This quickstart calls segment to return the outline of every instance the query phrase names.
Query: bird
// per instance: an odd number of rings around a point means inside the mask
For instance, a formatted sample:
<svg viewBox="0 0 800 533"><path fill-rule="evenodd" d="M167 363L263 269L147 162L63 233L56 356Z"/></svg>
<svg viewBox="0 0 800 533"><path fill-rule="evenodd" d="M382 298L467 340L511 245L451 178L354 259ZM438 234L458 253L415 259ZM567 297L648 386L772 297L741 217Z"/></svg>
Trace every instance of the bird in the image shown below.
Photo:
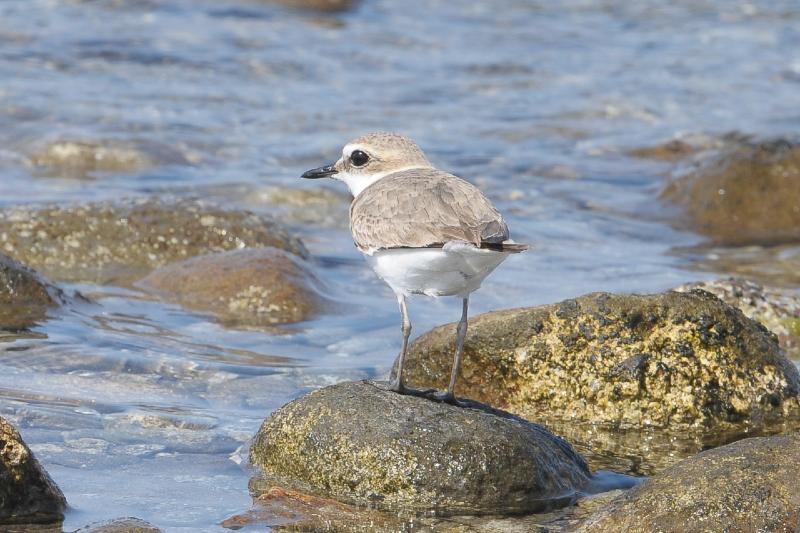
<svg viewBox="0 0 800 533"><path fill-rule="evenodd" d="M468 325L469 298L485 278L510 255L526 251L529 246L511 241L506 222L487 197L475 186L463 179L435 167L412 139L397 133L375 132L351 140L342 148L342 155L335 163L308 170L301 177L307 179L333 178L345 183L353 197L350 209L350 228L355 245L378 276L389 285L396 296L401 314L402 345L389 389L398 393L425 396L436 401L458 403L455 392ZM456 343L449 384L446 391L420 390L407 386L402 377L411 328L406 300L412 295L423 295L431 297L456 296L462 299L462 314L456 330Z"/></svg>

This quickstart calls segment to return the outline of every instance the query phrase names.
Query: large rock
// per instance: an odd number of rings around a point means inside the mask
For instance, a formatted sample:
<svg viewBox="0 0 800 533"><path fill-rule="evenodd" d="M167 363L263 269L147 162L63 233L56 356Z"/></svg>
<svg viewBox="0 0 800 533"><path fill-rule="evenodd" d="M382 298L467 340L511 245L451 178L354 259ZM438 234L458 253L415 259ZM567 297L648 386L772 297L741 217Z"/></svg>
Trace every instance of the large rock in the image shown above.
<svg viewBox="0 0 800 533"><path fill-rule="evenodd" d="M194 256L249 247L278 247L302 256L308 255L304 246L281 226L270 219L245 212L225 210L197 200L164 200L149 198L110 203L103 202L67 207L16 207L0 212L0 249L56 280L127 284L148 274L152 269Z"/></svg>
<svg viewBox="0 0 800 533"><path fill-rule="evenodd" d="M160 529L145 521L137 518L129 517L124 518L120 518L102 522L94 523L74 531L73 533L161 533Z"/></svg>
<svg viewBox="0 0 800 533"><path fill-rule="evenodd" d="M62 300L62 293L35 272L7 256L0 254L0 329L18 330L29 327L44 319L49 309L58 305Z"/></svg>
<svg viewBox="0 0 800 533"><path fill-rule="evenodd" d="M0 417L0 526L12 524L51 524L63 521L66 501L62 493L38 462L17 431L10 423Z"/></svg>
<svg viewBox="0 0 800 533"><path fill-rule="evenodd" d="M183 154L176 150L149 141L119 140L61 139L31 148L28 160L38 173L49 176L68 177L88 177L101 173L136 173L156 166L177 164L185 165L190 163Z"/></svg>
<svg viewBox="0 0 800 533"><path fill-rule="evenodd" d="M688 221L693 229L707 236L716 244L735 246L757 244L771 245L789 242L800 242L800 145L783 140L763 142L742 141L732 143L717 156L701 163L696 169L672 181L662 192L662 198L683 208L685 214L680 221Z"/></svg>
<svg viewBox="0 0 800 533"><path fill-rule="evenodd" d="M797 291L764 286L749 280L738 278L729 278L711 281L690 283L682 285L674 290L682 292L700 289L710 292L725 302L741 309L746 316L761 323L778 337L779 342L790 358L800 358L800 295Z"/></svg>
<svg viewBox="0 0 800 533"><path fill-rule="evenodd" d="M171 264L156 270L140 282L141 287L157 292L189 309L214 313L224 325L259 327L302 321L324 308L324 299L315 288L321 284L306 263L293 254L274 248L252 248L202 256Z"/></svg>
<svg viewBox="0 0 800 533"><path fill-rule="evenodd" d="M800 434L748 439L698 454L675 465L637 487L625 493L598 511L579 531L587 533L615 533L624 531L632 533L671 532L691 533L733 531L752 531L795 533L800 525L800 478L797 473L800 462Z"/></svg>
<svg viewBox="0 0 800 533"><path fill-rule="evenodd" d="M603 455L631 455L630 472L650 473L709 444L719 444L745 430L750 430L800 416L800 376L796 367L785 358L773 335L762 326L705 291L686 293L669 292L655 295L616 295L597 293L551 305L491 312L470 319L457 394L497 406L530 420L543 423L600 457L595 466L609 466ZM426 333L410 345L405 374L411 385L443 388L449 379L456 326L451 324Z"/></svg>
<svg viewBox="0 0 800 533"><path fill-rule="evenodd" d="M447 514L520 513L569 503L590 478L585 462L567 443L541 427L506 413L474 403L468 408L439 403L417 397L400 395L387 390L385 385L364 381L339 384L313 392L280 408L265 421L254 440L250 458L275 484L332 497L349 502L383 508Z"/></svg>

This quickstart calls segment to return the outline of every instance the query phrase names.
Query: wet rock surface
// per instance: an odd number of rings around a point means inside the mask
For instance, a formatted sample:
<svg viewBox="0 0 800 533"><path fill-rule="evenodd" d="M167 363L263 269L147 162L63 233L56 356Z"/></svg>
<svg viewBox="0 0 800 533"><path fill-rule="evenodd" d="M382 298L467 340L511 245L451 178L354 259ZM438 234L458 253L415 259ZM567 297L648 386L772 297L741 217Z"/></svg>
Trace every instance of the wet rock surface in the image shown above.
<svg viewBox="0 0 800 533"><path fill-rule="evenodd" d="M34 167L37 173L47 176L70 177L82 178L95 176L99 173L135 173L162 165L185 165L190 163L179 151L152 142L115 140L61 139L31 149L28 158L29 164Z"/></svg>
<svg viewBox="0 0 800 533"><path fill-rule="evenodd" d="M0 416L0 526L11 524L49 524L62 522L67 502L60 490L41 466L14 427Z"/></svg>
<svg viewBox="0 0 800 533"><path fill-rule="evenodd" d="M315 11L326 12L337 12L350 10L358 4L358 0L272 0L273 2L290 7Z"/></svg>
<svg viewBox="0 0 800 533"><path fill-rule="evenodd" d="M794 359L800 358L800 294L796 291L764 286L749 280L738 278L727 278L713 281L690 283L674 289L683 292L700 289L710 292L729 304L741 309L746 316L759 322L777 335L780 345L785 349L788 356Z"/></svg>
<svg viewBox="0 0 800 533"><path fill-rule="evenodd" d="M261 327L301 321L322 310L325 306L325 300L317 290L320 284L309 265L295 255L276 248L252 248L202 256L171 264L156 270L141 281L138 286L157 293L189 309L213 313L224 325L233 326Z"/></svg>
<svg viewBox="0 0 800 533"><path fill-rule="evenodd" d="M16 330L29 327L44 319L49 309L61 303L63 297L60 291L35 272L7 256L0 254L0 329Z"/></svg>
<svg viewBox="0 0 800 533"><path fill-rule="evenodd" d="M470 319L461 373L456 391L459 395L494 405L547 426L571 440L579 449L631 459L630 472L650 472L702 448L708 435L719 445L745 431L796 418L800 412L800 377L796 368L783 354L774 336L763 327L709 293L700 291L688 293L669 292L653 295L614 295L599 292L547 306L490 312ZM412 343L406 365L406 379L415 386L443 388L449 377L455 331L454 323L431 330ZM635 432L645 430L661 440L640 439ZM631 439L621 437L631 430Z"/></svg>
<svg viewBox="0 0 800 533"><path fill-rule="evenodd" d="M160 529L143 520L136 518L126 517L98 523L92 524L77 530L72 533L161 533Z"/></svg>
<svg viewBox="0 0 800 533"><path fill-rule="evenodd" d="M147 198L111 203L103 202L67 207L13 207L0 212L0 250L38 270L52 279L113 284L128 284L146 275L155 268L194 256L249 247L275 246L304 257L308 254L301 242L280 225L268 218L247 212L225 210L198 200L166 200Z"/></svg>
<svg viewBox="0 0 800 533"><path fill-rule="evenodd" d="M270 483L355 504L420 512L494 514L528 512L568 504L590 479L586 464L566 442L539 426L476 403L469 408L451 406L416 397L400 395L387 390L385 384L362 381L345 383L318 390L288 404L274 413L265 421L254 440L251 450L251 462L262 469Z"/></svg>
<svg viewBox="0 0 800 533"><path fill-rule="evenodd" d="M713 531L764 531L793 533L797 530L800 517L800 479L797 475L797 466L800 461L800 435L794 435L747 439L698 454L675 465L637 487L628 491L597 511L596 515L578 529L589 533L679 531L687 533Z"/></svg>
<svg viewBox="0 0 800 533"><path fill-rule="evenodd" d="M759 142L748 140L732 142L716 156L701 162L692 170L668 184L662 192L662 200L681 206L692 229L708 237L717 245L736 246L754 244L771 245L800 241L800 144L782 140Z"/></svg>

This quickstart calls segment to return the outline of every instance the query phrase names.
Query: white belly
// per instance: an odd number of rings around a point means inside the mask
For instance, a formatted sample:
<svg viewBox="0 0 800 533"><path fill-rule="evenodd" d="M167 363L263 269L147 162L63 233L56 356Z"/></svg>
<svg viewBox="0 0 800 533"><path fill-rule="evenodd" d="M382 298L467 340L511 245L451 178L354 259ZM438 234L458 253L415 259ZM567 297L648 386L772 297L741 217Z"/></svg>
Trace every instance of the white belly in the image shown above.
<svg viewBox="0 0 800 533"><path fill-rule="evenodd" d="M454 295L465 296L478 288L485 277L507 258L507 253L481 249L465 243L451 242L440 248L405 248L377 250L370 254L365 254L366 260L377 274L398 294L424 294L430 296L443 296Z"/></svg>

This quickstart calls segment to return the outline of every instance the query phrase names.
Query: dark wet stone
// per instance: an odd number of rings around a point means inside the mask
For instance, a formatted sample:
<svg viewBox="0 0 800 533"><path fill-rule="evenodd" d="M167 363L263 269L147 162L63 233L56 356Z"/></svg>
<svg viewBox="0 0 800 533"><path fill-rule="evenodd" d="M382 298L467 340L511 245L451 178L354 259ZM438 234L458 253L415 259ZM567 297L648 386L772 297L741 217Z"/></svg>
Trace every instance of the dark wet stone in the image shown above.
<svg viewBox="0 0 800 533"><path fill-rule="evenodd" d="M61 139L31 149L28 159L31 165L36 168L38 173L47 176L72 177L87 177L101 173L135 173L154 167L164 165L186 165L190 163L183 154L178 151L152 142L132 140L97 140Z"/></svg>
<svg viewBox="0 0 800 533"><path fill-rule="evenodd" d="M701 163L693 170L669 183L661 195L664 200L678 205L686 212L677 223L682 224L688 221L692 229L709 237L714 244L733 246L758 244L769 245L800 241L800 145L784 140L762 142L744 141L732 143L716 156Z"/></svg>
<svg viewBox="0 0 800 533"><path fill-rule="evenodd" d="M685 293L669 292L653 295L616 295L597 293L553 305L491 312L470 319L457 394L503 408L527 419L545 424L574 443L579 450L598 454L631 457L630 473L652 472L700 449L709 439L718 445L720 437L739 439L742 431L751 431L800 416L800 376L796 367L783 355L775 337L762 326L707 292ZM445 388L451 369L455 324L436 328L418 338L410 347L405 376L413 386ZM601 459L594 466L614 466ZM649 438L641 439L644 430Z"/></svg>
<svg viewBox="0 0 800 533"><path fill-rule="evenodd" d="M7 256L0 254L0 329L15 330L23 329L34 325L39 321L44 320L49 309L58 305L62 300L62 295L60 291L35 272Z"/></svg>
<svg viewBox="0 0 800 533"><path fill-rule="evenodd" d="M660 531L667 532L754 531L796 533L800 518L800 478L797 474L800 461L800 434L747 439L698 454L673 466L639 486L628 491L597 511L579 530L588 533L616 532L647 533Z"/></svg>
<svg viewBox="0 0 800 533"><path fill-rule="evenodd" d="M337 12L350 10L358 4L358 0L272 0L270 1L291 7L316 11L329 12Z"/></svg>
<svg viewBox="0 0 800 533"><path fill-rule="evenodd" d="M698 153L698 148L683 140L679 139L674 139L664 143L653 146L638 148L629 151L628 155L635 157L660 160L672 162L679 161Z"/></svg>
<svg viewBox="0 0 800 533"><path fill-rule="evenodd" d="M223 324L233 327L241 326L260 327L303 321L324 308L325 300L315 288L321 285L309 265L295 255L276 248L252 248L202 256L171 264L154 271L137 285L157 293L190 309L214 314Z"/></svg>
<svg viewBox="0 0 800 533"><path fill-rule="evenodd" d="M264 423L255 438L251 450L251 462L262 469L273 485L380 508L447 514L517 513L559 506L573 501L577 491L589 481L589 473L585 463L566 442L541 427L500 411L473 402L468 409L389 392L384 384L363 381L344 383L318 390L290 403L273 413Z"/></svg>
<svg viewBox="0 0 800 533"><path fill-rule="evenodd" d="M137 518L127 517L97 523L88 525L72 533L161 533L161 530L145 521Z"/></svg>
<svg viewBox="0 0 800 533"><path fill-rule="evenodd" d="M38 462L17 431L10 423L0 417L0 525L15 524L49 524L58 523L63 520L66 507L66 501L62 493Z"/></svg>
<svg viewBox="0 0 800 533"><path fill-rule="evenodd" d="M194 256L249 247L277 247L304 257L308 254L300 241L271 219L248 212L226 210L198 200L167 200L147 198L112 203L104 202L67 207L13 207L0 212L0 249L56 280L127 284L143 277L155 268Z"/></svg>
<svg viewBox="0 0 800 533"><path fill-rule="evenodd" d="M800 358L800 295L796 290L765 286L746 279L736 278L728 278L713 281L684 284L674 290L684 292L700 289L710 292L729 304L741 309L746 316L761 323L778 337L779 343L786 351L788 356L795 359Z"/></svg>

